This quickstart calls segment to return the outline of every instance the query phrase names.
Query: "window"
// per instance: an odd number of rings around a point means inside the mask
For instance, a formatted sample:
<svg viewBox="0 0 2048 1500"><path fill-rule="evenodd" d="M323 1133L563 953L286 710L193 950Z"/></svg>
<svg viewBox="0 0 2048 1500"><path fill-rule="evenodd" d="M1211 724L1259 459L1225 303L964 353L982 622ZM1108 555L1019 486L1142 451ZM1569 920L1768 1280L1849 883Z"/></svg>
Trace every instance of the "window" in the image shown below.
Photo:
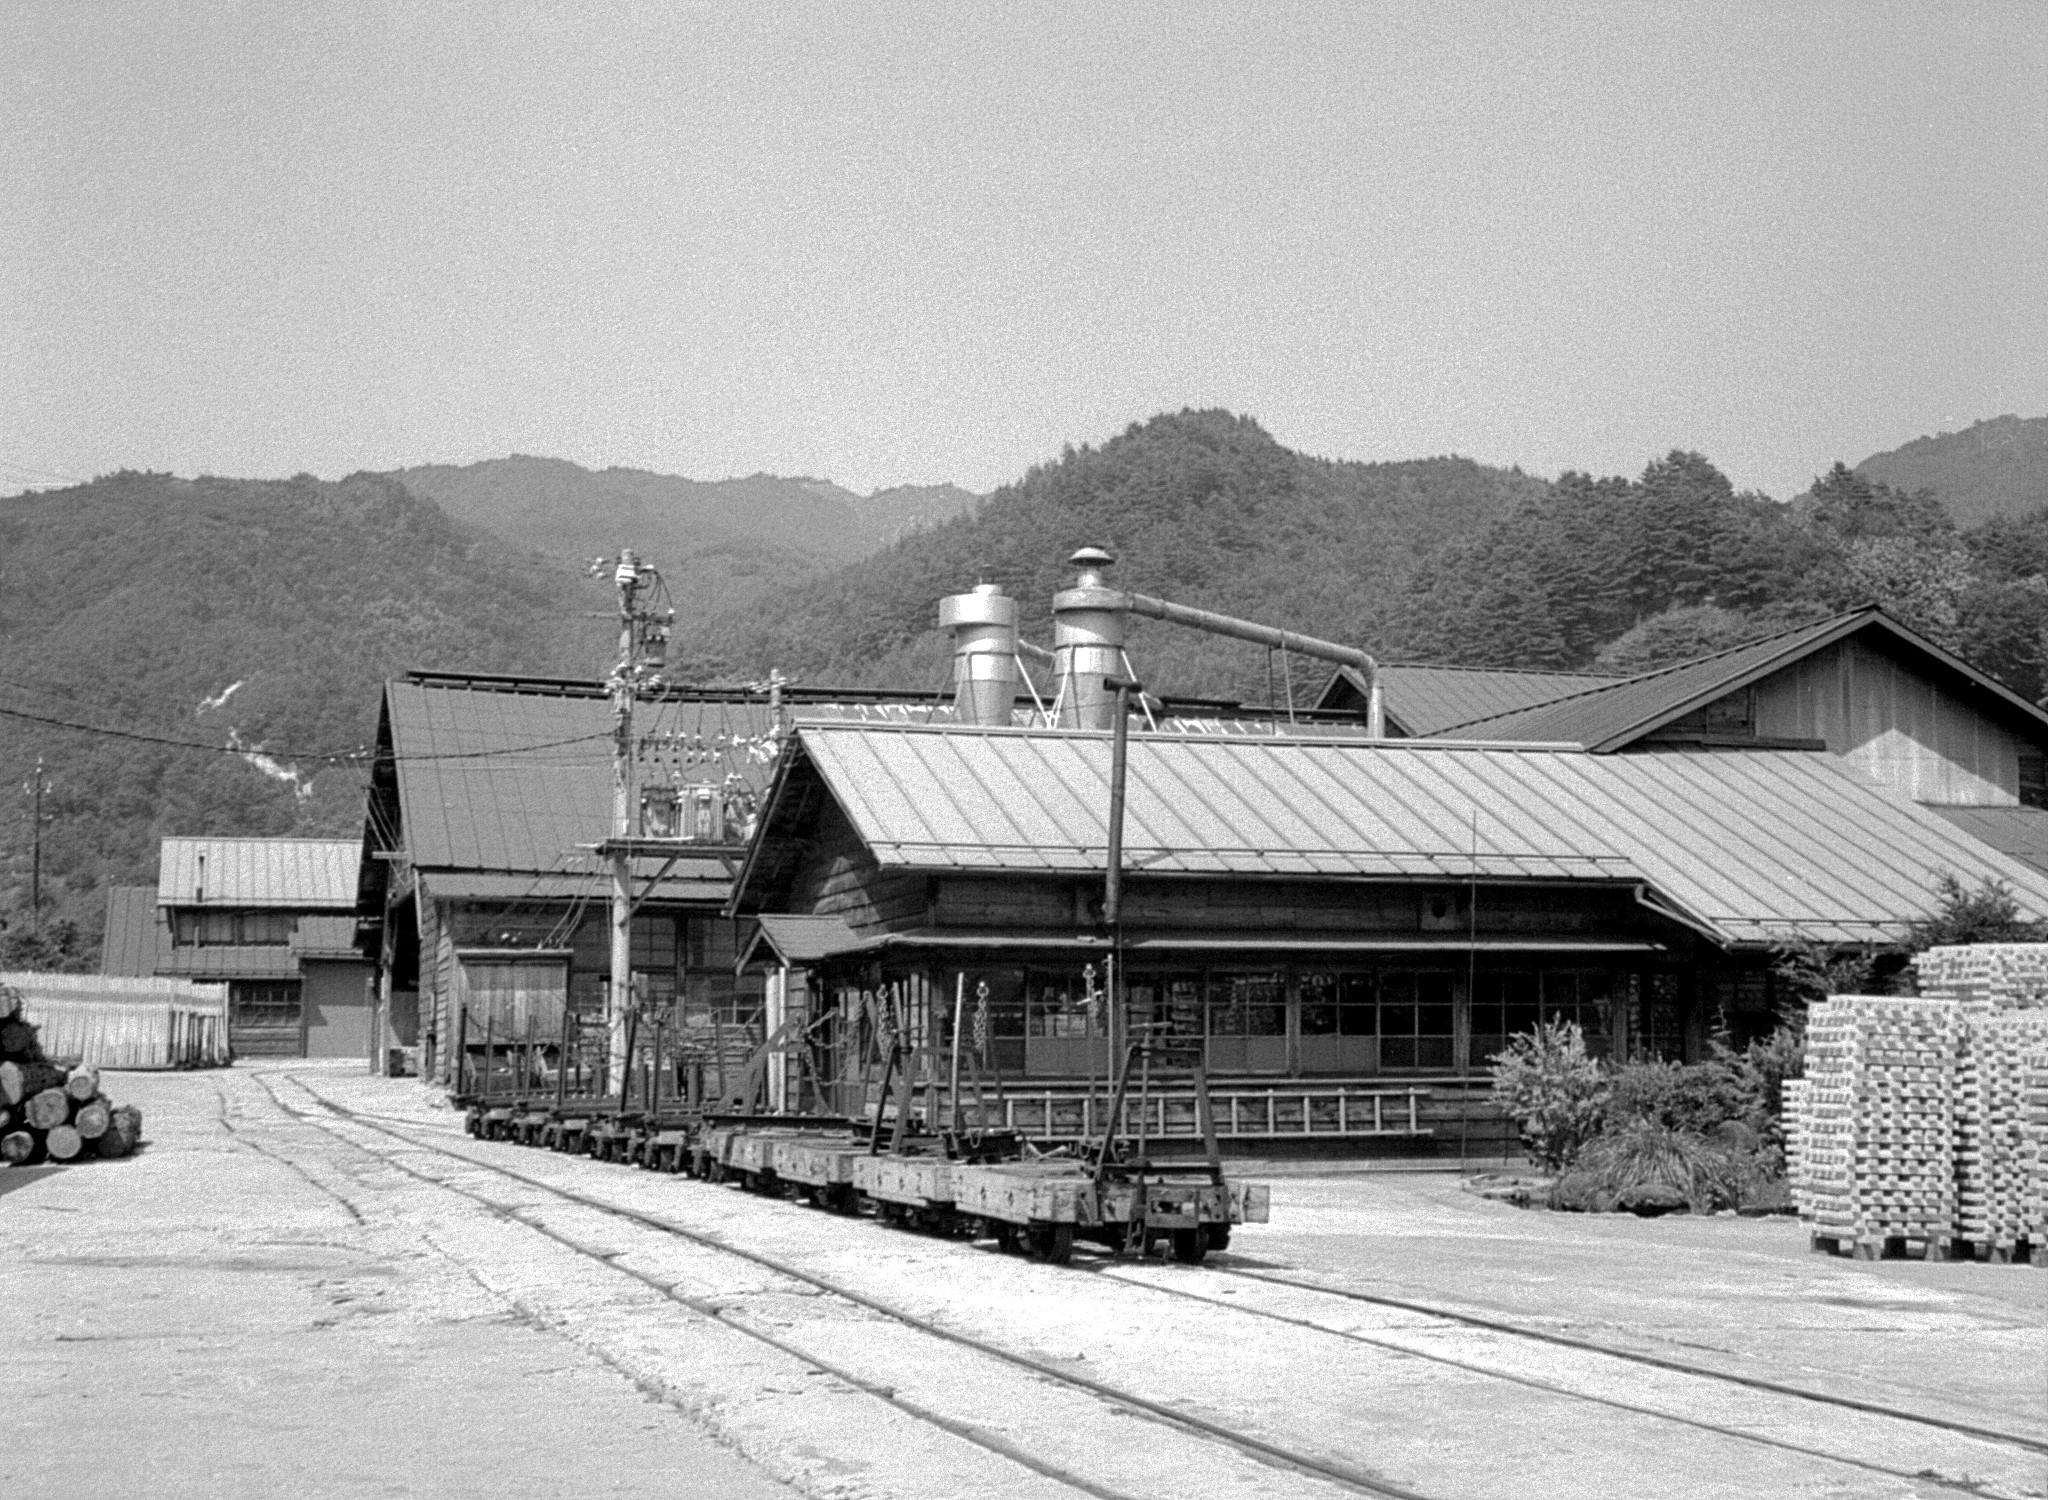
<svg viewBox="0 0 2048 1500"><path fill-rule="evenodd" d="M1380 1066L1384 1069L1448 1069L1454 1066L1454 980L1449 973L1395 971L1381 976L1379 1001Z"/></svg>
<svg viewBox="0 0 2048 1500"><path fill-rule="evenodd" d="M296 926L296 917L290 912L183 909L175 912L173 919L174 942L180 946L220 946L285 945L290 941Z"/></svg>
<svg viewBox="0 0 2048 1500"><path fill-rule="evenodd" d="M1060 972L1033 970L1027 976L1027 1028L1029 1037L1047 1039L1074 1039L1107 1035L1107 1006L1101 994L1101 974L1089 969Z"/></svg>
<svg viewBox="0 0 2048 1500"><path fill-rule="evenodd" d="M2048 756L2039 748L2021 748L2018 754L2018 800L2022 806L2048 808Z"/></svg>
<svg viewBox="0 0 2048 1500"><path fill-rule="evenodd" d="M1532 1031L1539 1022L1569 1021L1580 1025L1590 1054L1604 1057L1611 1047L1613 975L1605 970L1543 970L1479 973L1470 1021L1469 1066L1483 1070L1494 1056L1505 1050L1509 1038Z"/></svg>
<svg viewBox="0 0 2048 1500"><path fill-rule="evenodd" d="M1300 982L1301 1004L1300 1030L1303 1036L1344 1036L1369 1037L1377 1034L1377 1000L1374 975L1365 972L1339 973L1311 971L1303 974Z"/></svg>
<svg viewBox="0 0 2048 1500"><path fill-rule="evenodd" d="M1196 973L1180 974L1146 974L1130 976L1126 985L1129 1023L1134 1039L1149 1027L1157 1027L1164 1036L1199 1037L1204 1031L1202 975Z"/></svg>
<svg viewBox="0 0 2048 1500"><path fill-rule="evenodd" d="M1208 976L1208 1034L1214 1036L1284 1037L1286 1033L1286 1000L1284 975L1274 972L1242 974L1218 973Z"/></svg>
<svg viewBox="0 0 2048 1500"><path fill-rule="evenodd" d="M296 981L233 981L230 985L231 1024L237 1027L261 1027L297 1028L301 1017L300 984Z"/></svg>

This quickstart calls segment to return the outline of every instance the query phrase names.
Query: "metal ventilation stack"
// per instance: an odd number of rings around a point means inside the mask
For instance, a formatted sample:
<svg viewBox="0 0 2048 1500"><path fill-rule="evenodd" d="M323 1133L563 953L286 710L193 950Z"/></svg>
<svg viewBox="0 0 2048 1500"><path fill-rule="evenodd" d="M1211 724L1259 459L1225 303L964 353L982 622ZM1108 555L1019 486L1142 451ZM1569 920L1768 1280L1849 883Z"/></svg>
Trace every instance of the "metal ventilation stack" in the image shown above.
<svg viewBox="0 0 2048 1500"><path fill-rule="evenodd" d="M996 584L982 583L969 592L941 599L938 624L953 633L955 705L960 723L1009 727L1018 687L1018 604Z"/></svg>

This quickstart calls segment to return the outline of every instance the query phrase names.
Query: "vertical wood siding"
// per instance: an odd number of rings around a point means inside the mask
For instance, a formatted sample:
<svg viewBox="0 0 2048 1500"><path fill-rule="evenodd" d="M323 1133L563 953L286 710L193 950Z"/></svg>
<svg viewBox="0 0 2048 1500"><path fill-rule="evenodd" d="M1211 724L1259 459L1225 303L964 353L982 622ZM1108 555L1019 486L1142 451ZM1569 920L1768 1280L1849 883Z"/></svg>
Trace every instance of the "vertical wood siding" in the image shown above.
<svg viewBox="0 0 2048 1500"><path fill-rule="evenodd" d="M1853 638L1789 666L1754 687L1755 730L1761 736L1820 739L1864 773L1918 801L1966 805L2015 805L2018 801L2018 740L2013 734L1930 679Z"/></svg>

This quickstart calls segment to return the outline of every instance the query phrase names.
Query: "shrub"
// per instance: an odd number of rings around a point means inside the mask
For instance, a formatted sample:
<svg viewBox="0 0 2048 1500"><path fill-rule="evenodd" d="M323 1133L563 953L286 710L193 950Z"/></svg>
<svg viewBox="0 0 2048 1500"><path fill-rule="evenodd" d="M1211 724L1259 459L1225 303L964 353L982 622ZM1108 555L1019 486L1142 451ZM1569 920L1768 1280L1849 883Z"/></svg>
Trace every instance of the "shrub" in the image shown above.
<svg viewBox="0 0 2048 1500"><path fill-rule="evenodd" d="M1531 1158L1553 1173L1570 1163L1585 1142L1600 1130L1608 1085L1598 1062L1586 1053L1582 1032L1575 1022L1540 1023L1533 1031L1512 1037L1491 1064L1494 1100L1516 1125Z"/></svg>
<svg viewBox="0 0 2048 1500"><path fill-rule="evenodd" d="M1719 1056L1712 1061L1685 1066L1662 1061L1640 1061L1621 1065L1612 1078L1606 1114L1612 1128L1641 1122L1704 1137L1729 1120L1760 1123L1760 1100L1741 1075Z"/></svg>
<svg viewBox="0 0 2048 1500"><path fill-rule="evenodd" d="M1611 1128L1585 1144L1570 1169L1553 1187L1552 1206L1602 1212L1617 1208L1655 1212L1684 1207L1698 1213L1742 1205L1760 1188L1765 1177L1749 1155L1697 1134L1639 1118Z"/></svg>
<svg viewBox="0 0 2048 1500"><path fill-rule="evenodd" d="M1939 906L1934 914L1910 924L1907 946L1916 953L1930 947L1977 943L2038 942L2048 939L2048 924L2022 918L2018 901L2004 882L1988 876L1976 891L1967 890L1953 873L1945 872L1939 878Z"/></svg>
<svg viewBox="0 0 2048 1500"><path fill-rule="evenodd" d="M1783 1147L1783 1086L1786 1080L1803 1076L1804 1052L1804 1032L1783 1026L1769 1037L1752 1042L1740 1052L1717 1047L1715 1061L1728 1070L1743 1096L1749 1101L1749 1113L1742 1118L1767 1144Z"/></svg>

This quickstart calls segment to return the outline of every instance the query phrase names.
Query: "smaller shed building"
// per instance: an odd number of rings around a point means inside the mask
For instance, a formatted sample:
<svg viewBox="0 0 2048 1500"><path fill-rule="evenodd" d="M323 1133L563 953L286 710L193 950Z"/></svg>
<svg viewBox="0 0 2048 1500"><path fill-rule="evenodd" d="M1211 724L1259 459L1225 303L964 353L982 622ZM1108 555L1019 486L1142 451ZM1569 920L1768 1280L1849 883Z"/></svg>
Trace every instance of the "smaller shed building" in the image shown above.
<svg viewBox="0 0 2048 1500"><path fill-rule="evenodd" d="M161 844L158 883L153 887L115 887L110 893L102 972L223 983L227 986L230 1047L236 1056L371 1057L371 964L356 950L354 913L360 846L352 841L275 838L165 838Z"/></svg>

